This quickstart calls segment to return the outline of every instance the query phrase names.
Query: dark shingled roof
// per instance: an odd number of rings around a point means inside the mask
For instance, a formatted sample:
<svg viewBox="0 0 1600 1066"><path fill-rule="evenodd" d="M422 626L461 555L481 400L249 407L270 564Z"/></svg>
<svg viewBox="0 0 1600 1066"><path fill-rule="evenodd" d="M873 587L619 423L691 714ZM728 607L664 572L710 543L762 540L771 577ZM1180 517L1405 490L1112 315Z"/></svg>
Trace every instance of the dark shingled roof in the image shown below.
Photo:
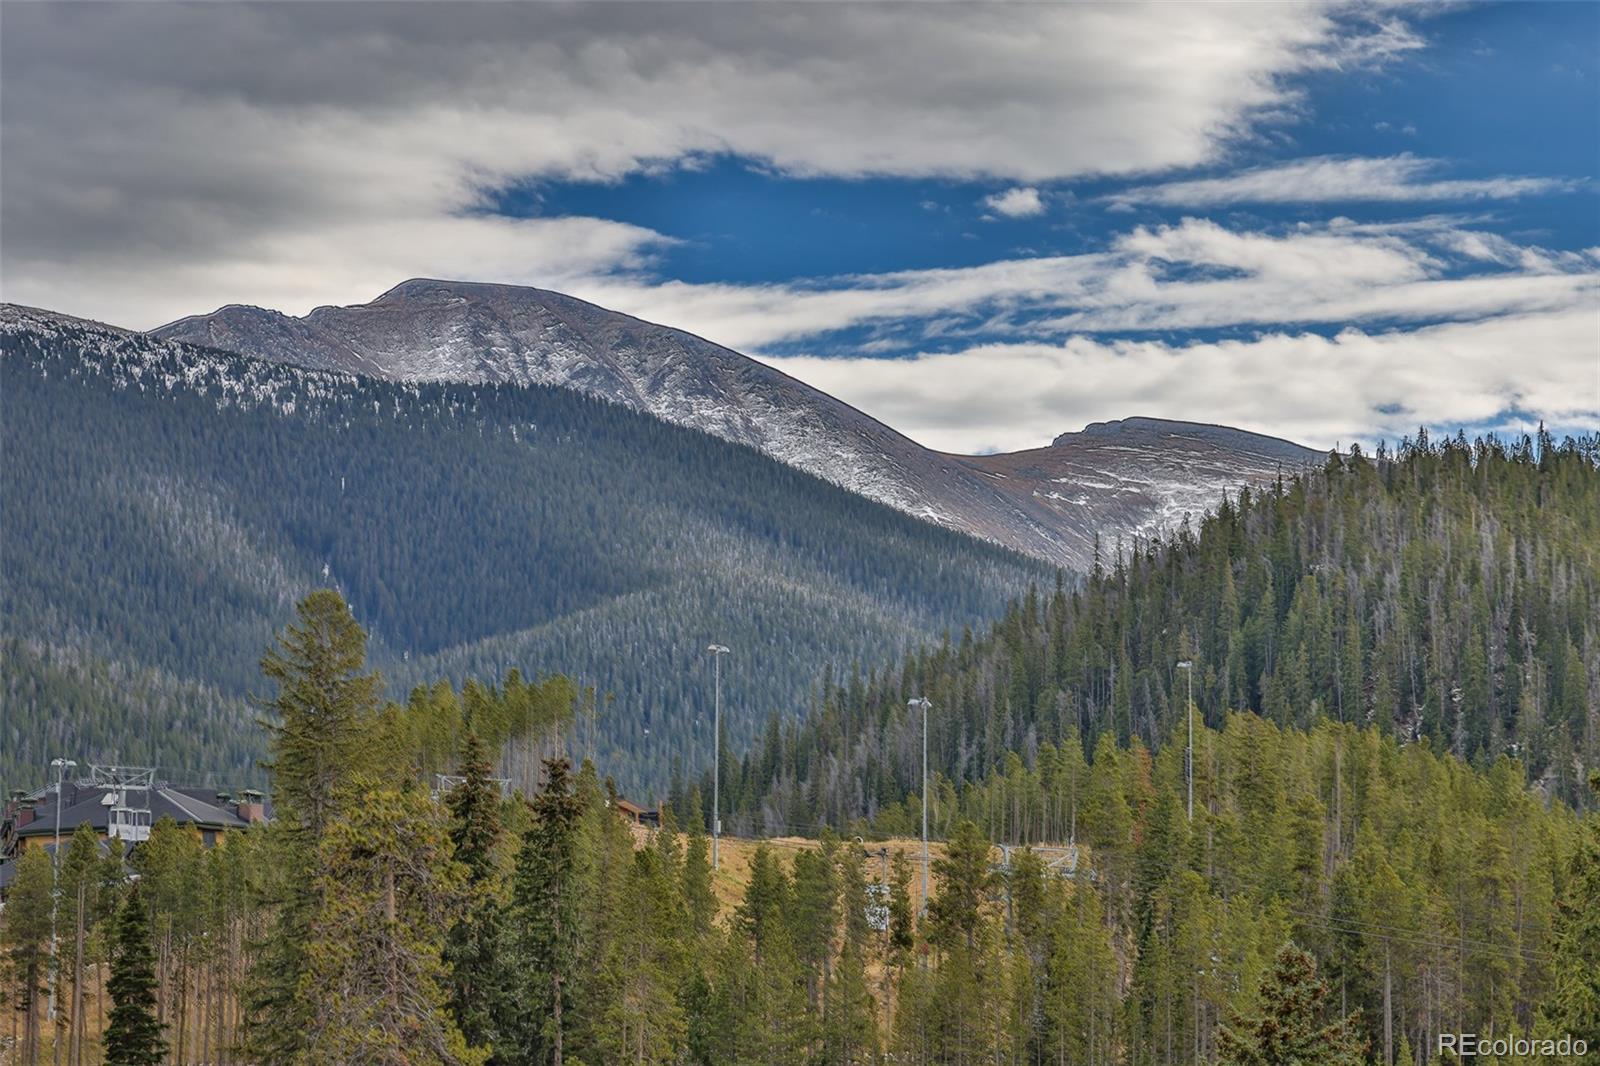
<svg viewBox="0 0 1600 1066"><path fill-rule="evenodd" d="M148 792L152 824L164 817L170 817L179 824L226 830L247 828L248 823L236 814L217 805L218 796L215 790L181 788L165 785L157 785ZM81 823L103 832L108 829L110 806L103 802L104 797L115 790L106 787L73 785L69 782L60 815L62 836L69 836ZM55 810L46 804L38 809L38 816L33 822L16 830L16 837L54 836L56 823ZM129 788L129 805L138 806L143 802L144 790Z"/></svg>

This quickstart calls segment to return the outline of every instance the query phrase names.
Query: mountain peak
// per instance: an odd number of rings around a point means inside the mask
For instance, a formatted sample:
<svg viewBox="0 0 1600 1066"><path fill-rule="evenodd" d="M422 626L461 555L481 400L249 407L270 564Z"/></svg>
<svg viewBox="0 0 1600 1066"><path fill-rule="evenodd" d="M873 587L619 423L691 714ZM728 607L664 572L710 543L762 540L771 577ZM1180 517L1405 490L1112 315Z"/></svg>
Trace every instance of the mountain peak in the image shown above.
<svg viewBox="0 0 1600 1066"><path fill-rule="evenodd" d="M1274 476L1285 466L1314 461L1317 454L1287 442L1224 427L1139 417L1103 423L1057 438L1054 447L1007 456L967 457L935 453L841 401L744 355L684 331L651 323L557 292L532 287L418 277L402 281L366 305L321 307L301 318L239 307L180 321L157 331L159 336L298 365L405 381L501 382L570 388L744 445L894 508L1069 567L1087 567L1096 535L1140 532L1212 505L1224 487Z"/></svg>
<svg viewBox="0 0 1600 1066"><path fill-rule="evenodd" d="M417 277L400 282L365 305L352 305L356 307L366 307L441 300L454 301L495 298L519 295L544 297L548 291L533 287L496 283Z"/></svg>
<svg viewBox="0 0 1600 1066"><path fill-rule="evenodd" d="M1142 416L1132 416L1127 418L1089 423L1079 433L1087 435L1109 435L1137 431L1178 432L1207 424ZM1069 432L1057 438L1058 443L1062 438L1075 435Z"/></svg>
<svg viewBox="0 0 1600 1066"><path fill-rule="evenodd" d="M1132 416L1127 418L1089 423L1082 431L1062 433L1053 440L1051 446L1055 448L1084 445L1097 440L1116 439L1134 439L1145 442L1164 437L1179 437L1216 447L1275 456L1285 462L1299 464L1317 460L1322 453L1282 438L1225 425L1141 416Z"/></svg>

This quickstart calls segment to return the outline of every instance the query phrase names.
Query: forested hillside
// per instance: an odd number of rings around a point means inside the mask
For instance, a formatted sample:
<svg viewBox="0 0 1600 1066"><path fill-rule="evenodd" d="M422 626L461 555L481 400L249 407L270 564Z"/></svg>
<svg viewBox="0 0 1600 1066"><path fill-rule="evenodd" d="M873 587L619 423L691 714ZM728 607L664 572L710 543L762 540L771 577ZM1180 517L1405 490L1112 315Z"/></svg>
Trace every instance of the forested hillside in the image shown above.
<svg viewBox="0 0 1600 1066"><path fill-rule="evenodd" d="M725 726L732 744L752 740L768 712L800 710L820 663L882 658L953 627L994 615L1044 569L1005 551L907 517L738 446L565 390L532 386L407 385L279 366L9 306L0 317L0 439L7 534L0 542L4 634L13 640L4 657L6 704L0 782L32 785L52 755L150 761L187 771L248 767L258 748L239 697L260 686L256 663L275 624L308 588L336 585L374 635L374 659L398 694L420 680L566 672L601 692L597 734L610 771L631 789L659 781L675 757L695 767L711 746L708 641L734 647L725 678ZM172 721L173 736L131 736L102 726L127 719L126 698L93 678L161 676L163 691L216 693ZM62 724L49 691L74 690L75 721Z"/></svg>
<svg viewBox="0 0 1600 1066"><path fill-rule="evenodd" d="M940 803L941 833L967 819L995 840L1080 841L1092 855L1113 955L1126 963L1120 1018L1133 1062L1186 1061L1215 1054L1216 1026L1227 1020L1232 982L1248 988L1278 943L1290 938L1311 954L1331 991L1332 1015L1351 1015L1372 1051L1382 1050L1385 977L1396 1039L1420 1048L1457 1019L1494 1019L1495 1030L1529 1032L1558 982L1554 948L1560 898L1571 882L1575 822L1558 803L1552 810L1524 785L1522 767L1504 757L1478 772L1424 744L1403 744L1382 730L1324 722L1309 733L1236 712L1216 731L1202 728L1195 737L1194 820L1187 818L1182 733L1177 729L1155 757L1137 740L1123 749L1104 731L1089 762L1073 736L1059 749L1044 744L1033 770L1011 755L1003 769ZM886 828L909 824L916 808L909 802L877 819Z"/></svg>
<svg viewBox="0 0 1600 1066"><path fill-rule="evenodd" d="M1076 741L1040 748L1037 772L1018 761L934 808L940 847L924 912L913 888L921 872L901 852L885 870L872 839L758 844L737 887L712 866L697 789L651 834L626 821L601 770L552 755L528 798L504 796L491 779L487 752L509 736L543 744L561 724L556 704L518 685L462 699L383 706L363 660L365 637L335 593L320 590L301 603L265 667L277 690L265 709L277 818L204 849L198 834L164 820L131 857L137 883L97 856L92 831L74 838L63 868L71 924L85 923L89 946L63 979L79 1009L53 1029L100 1062L93 1018L105 1002L100 963L111 944L110 987L117 1004L104 1043L116 1062L360 1062L472 1066L557 1062L666 1064L1101 1063L1125 1066L1428 1063L1440 1031L1600 1044L1600 974L1592 927L1600 908L1600 820L1541 799L1506 757L1481 770L1377 727L1324 722L1310 732L1242 712L1197 735L1196 812L1187 818L1180 749L1119 748L1107 729L1087 761ZM41 984L50 926L49 858L26 851L0 924L25 1050L42 1061L49 1050ZM993 848L990 835L1081 841L1074 864L1053 868L1034 850ZM460 773L449 791L431 796L432 771L452 764ZM880 829L910 813L883 809Z"/></svg>
<svg viewBox="0 0 1600 1066"><path fill-rule="evenodd" d="M8 637L0 640L0 704L6 712L0 719L0 781L23 788L44 782L49 760L64 752L80 753L77 758L141 766L160 765L167 777L197 784L260 785L265 777L255 764L262 754L260 731L252 727L255 714L244 699L155 668L134 668L90 656L79 647ZM223 775L208 782L208 771Z"/></svg>
<svg viewBox="0 0 1600 1066"><path fill-rule="evenodd" d="M1197 719L1216 729L1230 710L1251 710L1278 724L1310 727L1324 719L1363 725L1477 762L1512 753L1532 780L1571 803L1586 802L1584 776L1600 759L1600 437L1580 440L1409 442L1395 455L1353 453L1263 494L1242 494L1196 529L1104 563L1083 589L1027 596L986 632L917 651L893 667L826 681L826 695L804 724L770 724L764 742L723 782L743 828L772 832L813 822L842 826L915 792L920 780L921 724L906 700L925 694L931 701L929 752L934 771L959 787L998 768L1012 751L1033 766L1041 746L1077 735L1091 751L1102 733L1159 746L1181 718L1189 680L1176 663L1192 660Z"/></svg>
<svg viewBox="0 0 1600 1066"><path fill-rule="evenodd" d="M1258 483L1321 458L1318 453L1283 440L1221 427L1136 418L1060 435L1051 446L1008 455L964 456L935 452L841 400L789 376L776 367L678 329L648 322L557 292L523 286L418 278L403 282L366 304L320 307L298 317L258 307L234 305L179 320L152 332L162 339L209 346L282 363L404 381L500 382L562 386L744 445L909 514L984 538L1077 572L1087 569L1096 532L1120 540L1214 506L1224 488Z"/></svg>

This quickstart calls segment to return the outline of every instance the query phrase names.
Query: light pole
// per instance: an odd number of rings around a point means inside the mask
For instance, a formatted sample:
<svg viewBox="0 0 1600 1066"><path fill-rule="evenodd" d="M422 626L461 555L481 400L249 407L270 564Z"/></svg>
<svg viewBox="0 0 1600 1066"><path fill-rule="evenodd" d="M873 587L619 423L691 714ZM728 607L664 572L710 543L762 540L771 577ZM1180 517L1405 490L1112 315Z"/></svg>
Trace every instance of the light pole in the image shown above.
<svg viewBox="0 0 1600 1066"><path fill-rule="evenodd" d="M61 810L64 800L64 776L68 767L75 769L77 765L75 761L58 757L50 762L50 767L57 772L54 839L52 858L51 939L51 982L47 1014L50 1020L55 1021L59 979L59 957L57 947L57 926L61 831ZM59 1063L59 1031L54 1042L55 1062Z"/></svg>
<svg viewBox="0 0 1600 1066"><path fill-rule="evenodd" d="M1176 667L1186 673L1188 690L1186 711L1188 734L1188 741L1185 753L1185 768L1187 795L1187 818L1192 824L1193 814L1193 713L1192 684L1193 664L1191 660L1184 660L1177 663Z"/></svg>
<svg viewBox="0 0 1600 1066"><path fill-rule="evenodd" d="M712 826L713 832L712 855L713 869L719 868L720 814L719 792L720 788L720 657L729 653L730 648L717 644L710 644L706 650L713 656L714 670L714 765Z"/></svg>
<svg viewBox="0 0 1600 1066"><path fill-rule="evenodd" d="M927 799L928 795L928 712L932 702L922 696L908 700L908 707L920 707L922 715L922 816L921 820L922 842L922 877L921 881L922 909L926 910L928 897L929 859Z"/></svg>

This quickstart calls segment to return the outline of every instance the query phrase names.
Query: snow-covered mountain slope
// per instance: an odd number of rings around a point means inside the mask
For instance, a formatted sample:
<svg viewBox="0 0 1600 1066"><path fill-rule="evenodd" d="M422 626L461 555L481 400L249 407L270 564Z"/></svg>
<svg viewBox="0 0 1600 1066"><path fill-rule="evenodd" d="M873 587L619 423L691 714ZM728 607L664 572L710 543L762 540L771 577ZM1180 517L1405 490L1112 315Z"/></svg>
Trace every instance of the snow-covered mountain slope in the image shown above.
<svg viewBox="0 0 1600 1066"><path fill-rule="evenodd" d="M1241 485L1261 485L1321 459L1321 453L1282 439L1216 425L1137 417L1092 424L1082 431L1060 434L1049 447L962 459L968 465L992 478L1021 506L1044 510L1055 516L1052 524L1077 558L1091 553L1097 532L1107 553L1114 551L1118 540L1126 541L1176 530L1187 519L1196 529L1203 514L1219 505L1223 493L1236 491Z"/></svg>
<svg viewBox="0 0 1600 1066"><path fill-rule="evenodd" d="M31 339L40 350L41 370L73 377L100 376L112 381L117 388L145 392L192 393L209 397L218 408L231 407L241 410L268 409L283 415L316 413L327 399L357 387L361 378L344 372L311 369L290 363L239 358L234 352L206 348L28 306L0 302L0 341ZM69 340L59 351L51 350L48 341Z"/></svg>
<svg viewBox="0 0 1600 1066"><path fill-rule="evenodd" d="M823 666L891 660L909 648L998 615L1008 600L1051 578L1047 565L870 501L755 450L566 388L405 381L305 368L0 303L0 497L6 504L0 568L0 691L9 692L5 642L18 637L77 654L103 677L137 678L149 670L235 698L260 689L259 654L310 588L339 588L371 636L371 656L400 699L414 683L564 672L617 699L600 719L597 754L620 780L661 788L674 759L688 766L711 743L703 648L715 638L759 662L724 678L729 706L751 709L727 721L730 743L756 745L766 712L801 713ZM254 753L249 715L207 732L206 749ZM115 722L97 735L116 745Z"/></svg>
<svg viewBox="0 0 1600 1066"><path fill-rule="evenodd" d="M933 452L845 403L758 361L678 329L652 324L556 292L524 287L417 279L405 282L366 305L319 308L300 318L252 307L232 306L160 327L155 335L282 362L401 380L535 383L570 387L739 443L902 511L977 535L1072 569L1088 567L1096 533L1108 544L1172 525L1185 514L1214 505L1225 489L1275 476L1281 467L1317 458L1310 450L1241 431L1135 419L1062 436L1052 447L1006 456L965 457Z"/></svg>

